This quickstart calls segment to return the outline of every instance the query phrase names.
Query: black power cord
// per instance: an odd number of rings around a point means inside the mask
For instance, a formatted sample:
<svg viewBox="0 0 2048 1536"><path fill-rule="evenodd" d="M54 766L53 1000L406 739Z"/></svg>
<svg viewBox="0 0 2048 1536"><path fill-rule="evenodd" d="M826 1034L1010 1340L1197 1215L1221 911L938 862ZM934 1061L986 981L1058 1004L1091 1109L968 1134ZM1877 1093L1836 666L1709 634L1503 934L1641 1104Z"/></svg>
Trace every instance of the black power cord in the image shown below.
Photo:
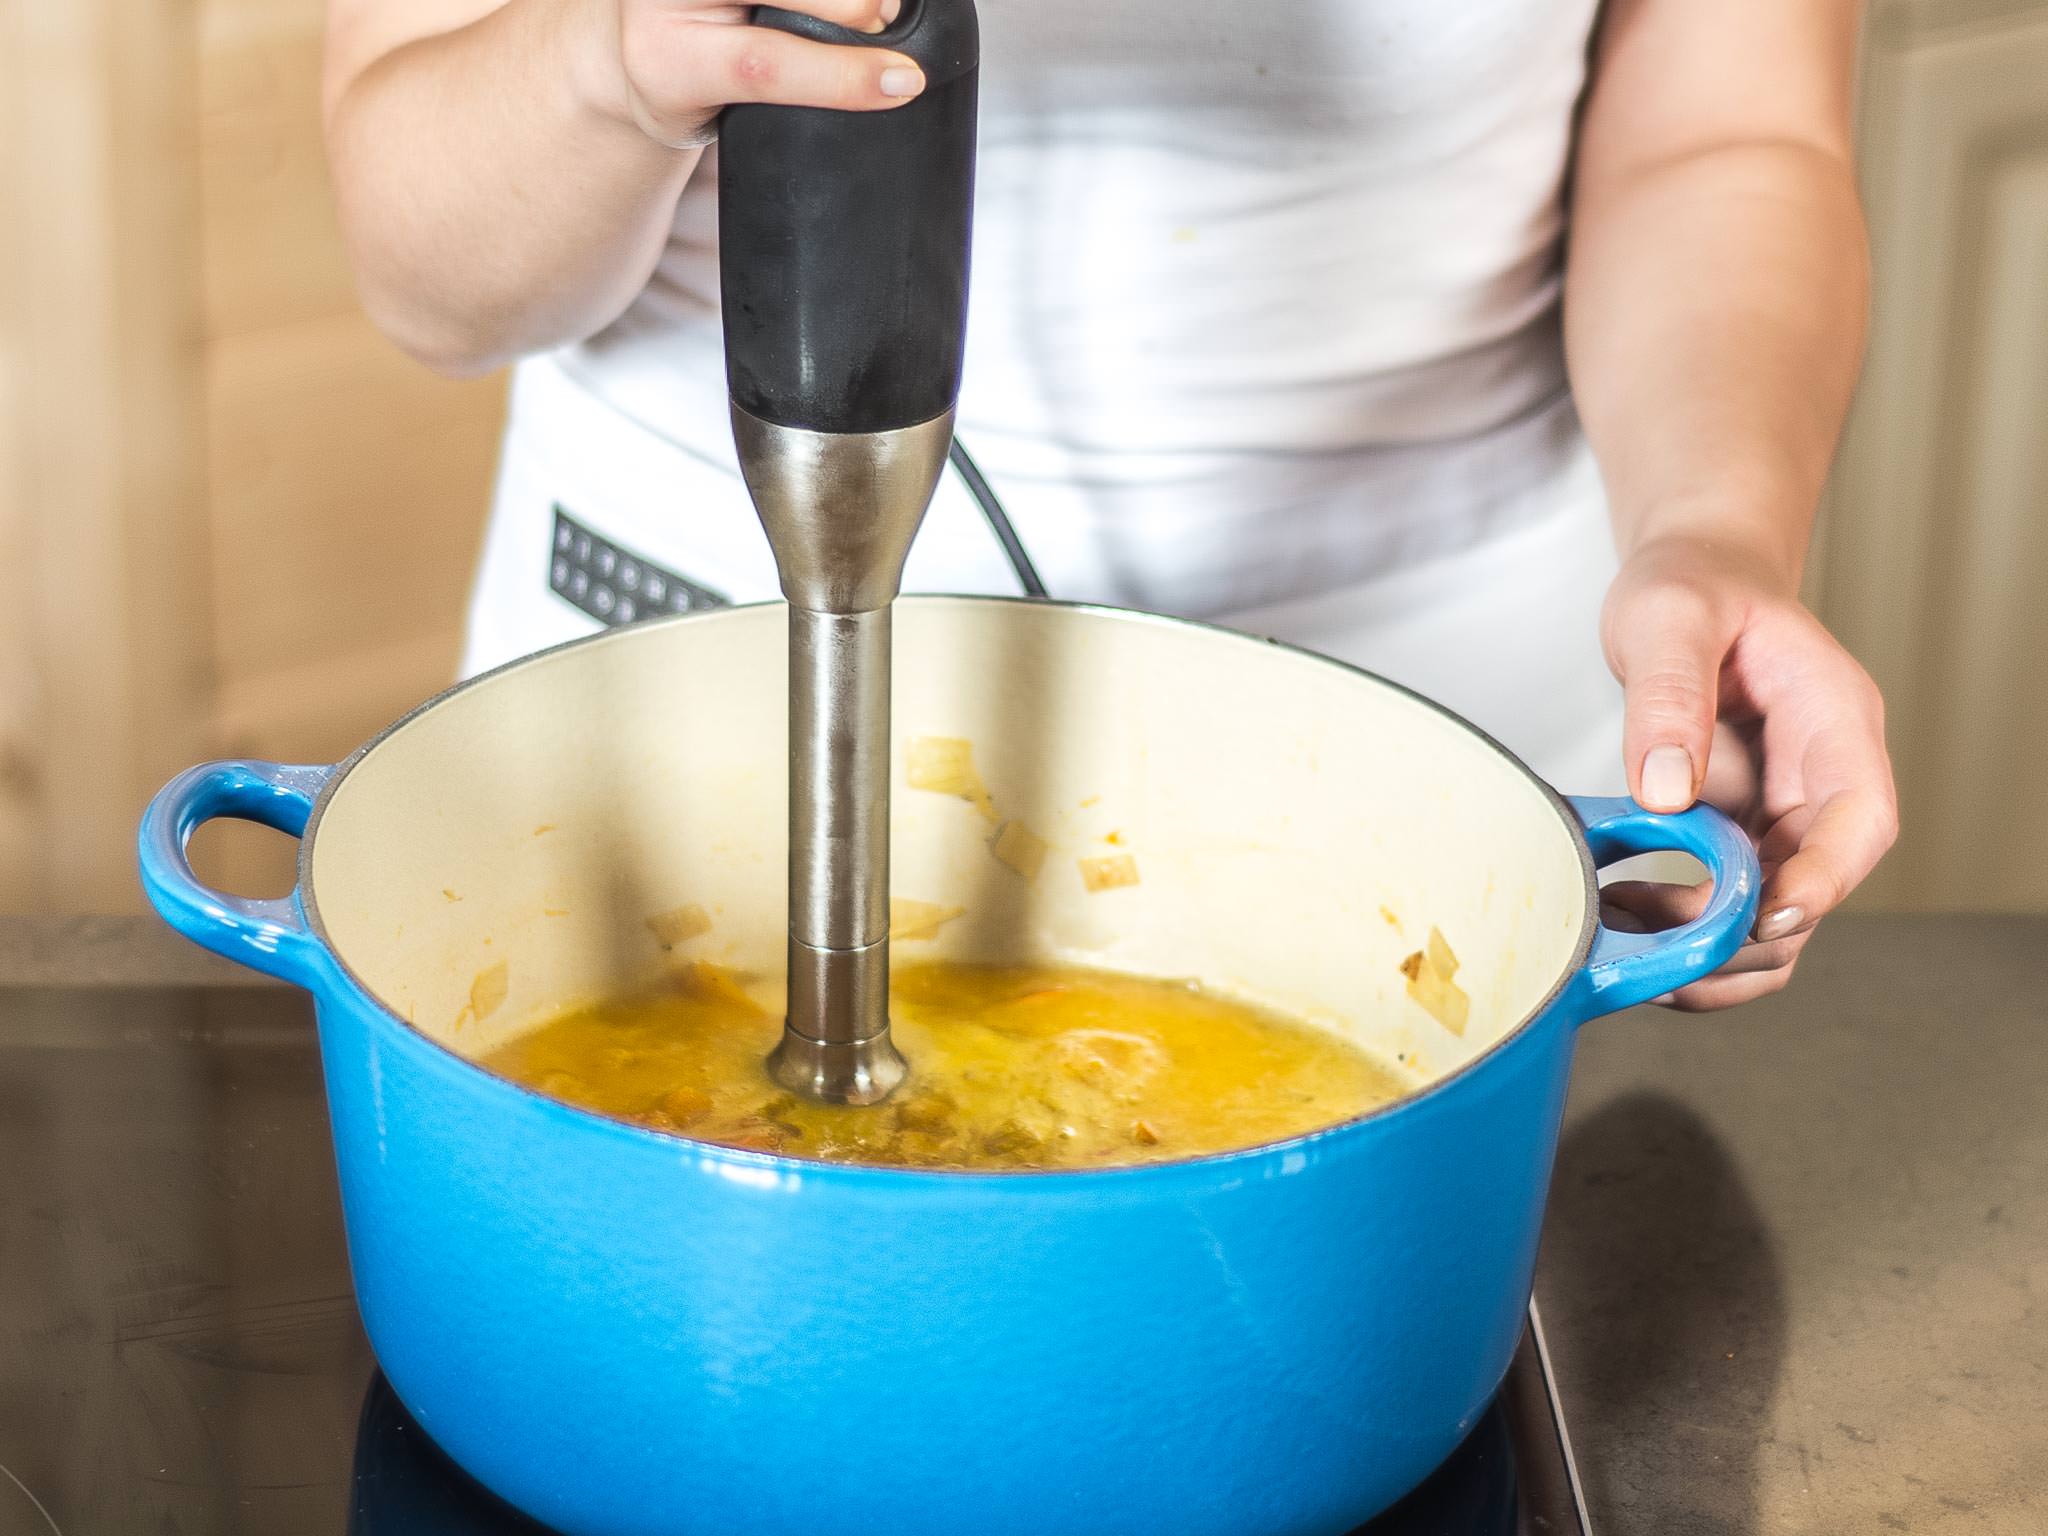
<svg viewBox="0 0 2048 1536"><path fill-rule="evenodd" d="M1046 599L1048 592L999 499L971 456L956 437L951 444L949 457L1002 548L1026 596Z"/></svg>

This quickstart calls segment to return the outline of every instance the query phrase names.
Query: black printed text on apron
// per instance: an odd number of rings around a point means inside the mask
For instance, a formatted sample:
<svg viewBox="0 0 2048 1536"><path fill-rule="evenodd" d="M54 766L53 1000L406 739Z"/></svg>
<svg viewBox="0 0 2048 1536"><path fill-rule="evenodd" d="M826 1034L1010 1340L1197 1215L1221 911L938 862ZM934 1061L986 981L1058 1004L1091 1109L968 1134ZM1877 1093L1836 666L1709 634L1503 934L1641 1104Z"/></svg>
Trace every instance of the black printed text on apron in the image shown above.
<svg viewBox="0 0 2048 1536"><path fill-rule="evenodd" d="M554 594L608 626L626 625L640 619L730 606L730 599L724 594L667 569L587 528L557 504L554 508L549 585Z"/></svg>

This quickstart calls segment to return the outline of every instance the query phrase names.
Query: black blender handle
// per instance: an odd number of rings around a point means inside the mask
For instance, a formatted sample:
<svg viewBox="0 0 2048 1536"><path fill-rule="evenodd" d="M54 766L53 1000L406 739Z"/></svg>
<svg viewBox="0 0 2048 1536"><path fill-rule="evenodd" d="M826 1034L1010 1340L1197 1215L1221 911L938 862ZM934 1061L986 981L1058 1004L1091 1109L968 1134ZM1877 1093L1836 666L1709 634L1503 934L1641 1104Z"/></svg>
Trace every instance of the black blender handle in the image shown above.
<svg viewBox="0 0 2048 1536"><path fill-rule="evenodd" d="M828 43L893 49L917 60L928 82L919 97L900 107L868 112L736 103L724 110L719 133L719 216L725 346L730 397L750 414L780 425L830 433L875 433L907 427L939 416L957 399L963 348L976 133L979 27L972 0L905 0L897 20L881 33L865 34L763 5L752 22Z"/></svg>

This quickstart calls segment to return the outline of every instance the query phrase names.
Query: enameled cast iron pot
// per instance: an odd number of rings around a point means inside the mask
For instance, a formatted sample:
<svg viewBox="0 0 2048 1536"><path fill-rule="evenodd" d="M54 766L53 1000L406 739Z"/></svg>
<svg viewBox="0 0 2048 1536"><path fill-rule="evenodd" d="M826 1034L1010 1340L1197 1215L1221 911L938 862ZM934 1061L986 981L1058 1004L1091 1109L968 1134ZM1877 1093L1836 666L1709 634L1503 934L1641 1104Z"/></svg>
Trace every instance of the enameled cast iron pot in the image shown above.
<svg viewBox="0 0 2048 1536"><path fill-rule="evenodd" d="M784 912L784 614L770 605L623 629L535 657L443 694L333 769L229 761L194 768L165 787L142 824L142 874L158 910L195 941L314 993L354 1279L367 1333L392 1384L428 1432L490 1488L567 1533L1120 1533L1341 1533L1393 1501L1451 1450L1497 1387L1521 1330L1577 1026L1701 976L1731 955L1754 918L1758 870L1746 839L1712 810L1658 817L1619 800L1562 801L1502 749L1443 710L1369 675L1262 641L1146 616L1042 603L930 597L899 605L894 738L967 737L1002 817L1022 820L1051 846L1032 881L990 856L987 821L968 800L898 788L892 891L968 909L922 952L961 959L1055 957L1231 987L1350 1032L1427 1087L1395 1105L1321 1133L1230 1155L1113 1171L976 1174L838 1167L714 1147L601 1119L504 1081L463 1058L555 1005L634 985L696 957L779 975ZM1705 915L1665 935L1625 936L1598 925L1594 867L1651 848L1693 852L1717 882ZM295 894L257 902L200 886L183 854L195 825L228 815L304 835ZM1460 1038L1409 999L1401 963L1435 926L1458 955L1472 1019ZM1115 831L1141 872L1136 886L1089 895L1076 865ZM712 930L664 953L645 919L697 903Z"/></svg>

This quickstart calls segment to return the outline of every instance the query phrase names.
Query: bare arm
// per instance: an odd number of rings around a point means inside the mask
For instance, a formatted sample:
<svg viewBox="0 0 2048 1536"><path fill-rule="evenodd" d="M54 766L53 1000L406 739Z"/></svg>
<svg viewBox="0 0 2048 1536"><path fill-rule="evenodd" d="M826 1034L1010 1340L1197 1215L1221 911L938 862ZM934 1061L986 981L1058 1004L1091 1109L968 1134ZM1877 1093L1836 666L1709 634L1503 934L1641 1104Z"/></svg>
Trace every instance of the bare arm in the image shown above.
<svg viewBox="0 0 2048 1536"><path fill-rule="evenodd" d="M1851 0L1614 0L1606 16L1578 154L1568 275L1567 328L1575 390L1614 502L1622 548L1683 529L1742 536L1794 580L1860 362L1867 295L1864 234L1851 157L1849 116L1857 5Z"/></svg>
<svg viewBox="0 0 2048 1536"><path fill-rule="evenodd" d="M431 365L451 373L483 372L520 354L586 336L617 315L644 284L662 250L678 199L720 107L736 100L883 110L915 95L923 80L912 61L891 51L835 47L744 25L749 8L706 0L330 0L324 90L327 138L342 226L368 313L395 341ZM782 0L788 7L871 32L897 13L897 0Z"/></svg>
<svg viewBox="0 0 2048 1536"><path fill-rule="evenodd" d="M1759 939L1728 974L1687 989L1679 1001L1707 1007L1781 986L1807 930L1872 868L1895 834L1895 811L1879 701L1868 677L1796 600L1811 524L1860 363L1867 298L1865 237L1851 159L1850 104L1858 5L1852 0L1612 0L1603 24L1581 136L1567 273L1566 340L1575 393L1610 495L1623 566L1603 618L1607 652L1628 693L1626 765L1637 798L1654 808L1679 809L1702 793L1740 812L1758 836L1768 875Z"/></svg>

